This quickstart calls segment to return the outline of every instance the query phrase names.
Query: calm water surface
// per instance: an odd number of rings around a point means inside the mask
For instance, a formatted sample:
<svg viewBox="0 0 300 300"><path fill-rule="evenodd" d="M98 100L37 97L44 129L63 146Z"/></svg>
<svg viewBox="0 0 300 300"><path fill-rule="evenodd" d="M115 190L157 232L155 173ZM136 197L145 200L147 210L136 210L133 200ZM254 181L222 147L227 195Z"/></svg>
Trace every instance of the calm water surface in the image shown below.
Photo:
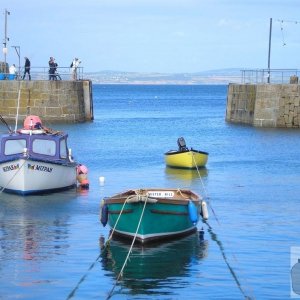
<svg viewBox="0 0 300 300"><path fill-rule="evenodd" d="M82 192L73 190L46 196L20 197L0 193L0 299L106 299L110 294L112 299L208 299L289 299L291 295L290 268L290 251L292 246L300 246L299 230L300 226L300 164L299 160L300 130L264 129L225 123L227 86L120 86L96 85L93 90L95 122L72 125L44 125L69 132L69 144L76 159L89 167L90 191ZM98 219L100 201L105 196L131 188L143 187L173 187L188 188L208 197L211 209L208 224L198 223L199 230L203 227L205 231L204 240L200 240L197 234L169 243L142 248L134 248L120 282L116 281L130 246L120 241L112 241L108 251L101 254L100 248L109 236L109 227L103 228ZM209 152L207 168L201 171L201 180L196 171L184 171L166 168L163 159L163 152L177 148L176 139L183 135L189 147ZM99 176L105 176L105 185L99 185Z"/></svg>

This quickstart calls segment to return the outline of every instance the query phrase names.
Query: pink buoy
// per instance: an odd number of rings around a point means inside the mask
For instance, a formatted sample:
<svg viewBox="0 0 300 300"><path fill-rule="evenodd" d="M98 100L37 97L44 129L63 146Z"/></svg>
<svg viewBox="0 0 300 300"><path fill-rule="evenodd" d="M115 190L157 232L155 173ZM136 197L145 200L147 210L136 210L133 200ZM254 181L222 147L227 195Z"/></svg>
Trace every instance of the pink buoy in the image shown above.
<svg viewBox="0 0 300 300"><path fill-rule="evenodd" d="M88 168L86 166L79 164L77 167L77 173L78 175L83 174L87 174L88 172Z"/></svg>
<svg viewBox="0 0 300 300"><path fill-rule="evenodd" d="M89 187L89 181L87 177L88 169L86 166L79 164L76 169L77 173L77 180L81 188L88 189Z"/></svg>

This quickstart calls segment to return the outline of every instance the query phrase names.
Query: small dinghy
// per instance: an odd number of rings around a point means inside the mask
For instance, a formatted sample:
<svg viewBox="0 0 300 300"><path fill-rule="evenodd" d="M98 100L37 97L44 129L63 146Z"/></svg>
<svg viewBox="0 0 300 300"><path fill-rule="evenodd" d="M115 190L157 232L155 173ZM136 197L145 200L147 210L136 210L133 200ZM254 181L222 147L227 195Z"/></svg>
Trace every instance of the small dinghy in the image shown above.
<svg viewBox="0 0 300 300"><path fill-rule="evenodd" d="M200 168L205 166L208 160L208 153L203 151L196 150L192 148L189 150L186 145L185 141L183 137L179 137L177 141L178 145L178 150L171 150L165 153L164 155L166 166L173 168L192 169Z"/></svg>

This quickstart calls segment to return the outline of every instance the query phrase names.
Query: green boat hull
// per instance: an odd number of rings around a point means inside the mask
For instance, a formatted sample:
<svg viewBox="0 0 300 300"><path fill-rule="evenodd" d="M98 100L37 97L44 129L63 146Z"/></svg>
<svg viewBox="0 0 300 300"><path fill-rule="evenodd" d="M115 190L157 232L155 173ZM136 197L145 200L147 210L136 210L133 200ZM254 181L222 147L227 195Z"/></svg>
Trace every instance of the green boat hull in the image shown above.
<svg viewBox="0 0 300 300"><path fill-rule="evenodd" d="M191 221L187 204L178 205L163 203L151 203L138 202L134 203L126 203L123 209L123 203L118 203L108 204L108 223L111 228L114 228L114 234L132 238L136 236L137 240L144 242L146 241L171 238L188 234L196 230L196 224Z"/></svg>

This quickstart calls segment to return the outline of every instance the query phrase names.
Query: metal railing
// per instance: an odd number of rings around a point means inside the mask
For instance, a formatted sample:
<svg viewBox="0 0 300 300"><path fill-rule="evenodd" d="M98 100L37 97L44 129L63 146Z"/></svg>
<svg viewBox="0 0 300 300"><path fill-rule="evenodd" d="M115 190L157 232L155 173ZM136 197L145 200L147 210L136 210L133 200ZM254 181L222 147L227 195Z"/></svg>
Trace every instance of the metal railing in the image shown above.
<svg viewBox="0 0 300 300"><path fill-rule="evenodd" d="M30 70L31 80L50 80L49 67L31 67ZM57 67L57 68L56 72L52 75L51 79L56 80L74 80L74 76L72 70L72 68L68 67ZM23 78L24 72L24 68L20 68L20 72L17 68L17 72L14 76L14 74L4 73L0 73L0 80L22 80ZM78 67L76 72L77 74L76 78L77 80L81 80L84 78L83 69L82 67ZM24 80L28 80L29 78L27 73L24 79Z"/></svg>
<svg viewBox="0 0 300 300"><path fill-rule="evenodd" d="M293 79L297 81L298 79L298 75L300 74L300 70L296 69L243 69L242 71L241 69L242 77L242 83L267 84L265 83L280 84L286 84L290 83ZM292 83L296 83L298 82L294 82Z"/></svg>

